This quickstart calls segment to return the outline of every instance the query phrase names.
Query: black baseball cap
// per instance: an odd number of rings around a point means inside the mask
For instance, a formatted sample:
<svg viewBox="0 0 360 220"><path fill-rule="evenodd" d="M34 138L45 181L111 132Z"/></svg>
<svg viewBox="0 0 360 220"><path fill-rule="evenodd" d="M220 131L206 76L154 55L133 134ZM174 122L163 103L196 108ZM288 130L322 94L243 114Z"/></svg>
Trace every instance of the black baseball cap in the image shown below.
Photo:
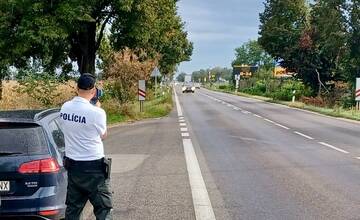
<svg viewBox="0 0 360 220"><path fill-rule="evenodd" d="M94 76L89 73L85 73L81 75L77 82L77 85L79 89L85 90L89 90L95 87L95 84L96 80Z"/></svg>

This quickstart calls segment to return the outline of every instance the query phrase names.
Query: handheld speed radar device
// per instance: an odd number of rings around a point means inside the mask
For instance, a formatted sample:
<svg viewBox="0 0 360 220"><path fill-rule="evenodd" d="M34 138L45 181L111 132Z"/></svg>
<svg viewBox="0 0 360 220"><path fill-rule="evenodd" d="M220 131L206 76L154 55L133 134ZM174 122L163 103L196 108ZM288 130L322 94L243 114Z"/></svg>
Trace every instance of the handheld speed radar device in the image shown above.
<svg viewBox="0 0 360 220"><path fill-rule="evenodd" d="M96 88L96 93L95 95L90 101L91 104L95 105L98 101L104 94L104 91L101 89Z"/></svg>

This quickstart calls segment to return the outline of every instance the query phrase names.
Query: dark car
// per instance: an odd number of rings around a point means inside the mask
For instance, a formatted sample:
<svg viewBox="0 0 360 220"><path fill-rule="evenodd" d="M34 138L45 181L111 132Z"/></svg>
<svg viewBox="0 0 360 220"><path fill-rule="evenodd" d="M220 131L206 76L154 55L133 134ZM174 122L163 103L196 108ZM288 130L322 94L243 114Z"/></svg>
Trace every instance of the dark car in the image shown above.
<svg viewBox="0 0 360 220"><path fill-rule="evenodd" d="M65 148L63 133L61 131L58 123L59 113L59 109L50 109L52 110L38 111L29 110L19 111L0 111L0 215L0 219L60 219L64 218L67 180L66 170L64 169L62 160Z"/></svg>

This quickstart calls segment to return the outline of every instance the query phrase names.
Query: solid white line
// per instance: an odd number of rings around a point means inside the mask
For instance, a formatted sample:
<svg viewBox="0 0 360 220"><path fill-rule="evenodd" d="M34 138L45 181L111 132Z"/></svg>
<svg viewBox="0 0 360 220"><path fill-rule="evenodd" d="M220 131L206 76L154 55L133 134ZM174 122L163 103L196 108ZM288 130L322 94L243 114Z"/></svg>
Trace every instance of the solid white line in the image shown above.
<svg viewBox="0 0 360 220"><path fill-rule="evenodd" d="M347 154L350 153L344 150L331 145L323 142L317 142L322 145L330 148L343 153Z"/></svg>
<svg viewBox="0 0 360 220"><path fill-rule="evenodd" d="M194 149L191 139L183 139L183 144L186 162L189 178L190 185L192 193L193 203L195 211L196 220L216 220L215 216L204 180L202 176L201 170Z"/></svg>
<svg viewBox="0 0 360 220"><path fill-rule="evenodd" d="M255 114L253 114L254 116L260 118L264 118L262 116Z"/></svg>
<svg viewBox="0 0 360 220"><path fill-rule="evenodd" d="M181 136L184 137L189 137L189 133L181 133Z"/></svg>
<svg viewBox="0 0 360 220"><path fill-rule="evenodd" d="M180 126L186 126L186 123L180 123Z"/></svg>
<svg viewBox="0 0 360 220"><path fill-rule="evenodd" d="M291 129L287 127L278 123L273 123L277 126L283 128L287 130L289 130Z"/></svg>
<svg viewBox="0 0 360 220"><path fill-rule="evenodd" d="M173 87L175 99L177 110L177 112L179 117L182 116L183 116L182 110L180 104L178 97L176 92L175 87Z"/></svg>
<svg viewBox="0 0 360 220"><path fill-rule="evenodd" d="M241 112L245 114L249 114L250 112L242 110Z"/></svg>
<svg viewBox="0 0 360 220"><path fill-rule="evenodd" d="M304 134L300 132L295 131L294 133L306 138L310 140L314 140L314 138Z"/></svg>
<svg viewBox="0 0 360 220"><path fill-rule="evenodd" d="M179 129L183 132L187 132L188 130L188 128L181 128Z"/></svg>
<svg viewBox="0 0 360 220"><path fill-rule="evenodd" d="M356 157L356 159L360 160L360 157Z"/></svg>

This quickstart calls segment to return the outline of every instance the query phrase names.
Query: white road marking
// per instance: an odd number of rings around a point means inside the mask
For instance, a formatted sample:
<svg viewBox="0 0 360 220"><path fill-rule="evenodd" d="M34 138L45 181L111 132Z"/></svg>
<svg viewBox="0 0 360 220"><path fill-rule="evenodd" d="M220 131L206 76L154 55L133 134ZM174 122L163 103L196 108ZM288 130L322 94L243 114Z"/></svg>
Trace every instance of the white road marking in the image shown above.
<svg viewBox="0 0 360 220"><path fill-rule="evenodd" d="M215 215L211 203L208 193L201 171L191 139L183 139L183 143L185 155L186 162L192 194L194 208L195 210L196 220L216 220Z"/></svg>
<svg viewBox="0 0 360 220"><path fill-rule="evenodd" d="M176 92L175 87L173 87L175 99L176 103L179 103L179 104L176 105L177 109L177 112L179 117L182 116L183 116L182 110L180 104L179 100Z"/></svg>
<svg viewBox="0 0 360 220"><path fill-rule="evenodd" d="M269 119L265 119L267 118L263 119L266 121L274 124L275 122Z"/></svg>
<svg viewBox="0 0 360 220"><path fill-rule="evenodd" d="M232 107L232 105L231 104L227 104L227 107Z"/></svg>
<svg viewBox="0 0 360 220"><path fill-rule="evenodd" d="M237 107L232 108L237 111L241 110Z"/></svg>
<svg viewBox="0 0 360 220"><path fill-rule="evenodd" d="M255 114L253 114L254 116L260 118L264 118L262 116Z"/></svg>
<svg viewBox="0 0 360 220"><path fill-rule="evenodd" d="M193 204L194 207L196 220L216 220L209 196L201 171L193 145L191 139L183 139L183 144L186 163L189 179L192 194ZM176 94L176 92L174 88L176 106L178 110L178 115L180 111L182 116L180 104Z"/></svg>
<svg viewBox="0 0 360 220"><path fill-rule="evenodd" d="M304 134L300 132L295 131L294 133L306 138L310 140L314 140L314 138Z"/></svg>
<svg viewBox="0 0 360 220"><path fill-rule="evenodd" d="M249 114L250 112L244 110L240 111L245 114Z"/></svg>
<svg viewBox="0 0 360 220"><path fill-rule="evenodd" d="M179 122L185 122L185 120L184 119L180 119Z"/></svg>
<svg viewBox="0 0 360 220"><path fill-rule="evenodd" d="M190 136L189 133L181 133L181 136L184 137L189 137Z"/></svg>
<svg viewBox="0 0 360 220"><path fill-rule="evenodd" d="M360 160L360 157L356 157L356 159Z"/></svg>
<svg viewBox="0 0 360 220"><path fill-rule="evenodd" d="M350 153L344 150L331 145L323 142L317 142L322 145L330 148L343 153L347 154Z"/></svg>
<svg viewBox="0 0 360 220"><path fill-rule="evenodd" d="M180 128L181 132L187 132L188 130L188 128Z"/></svg>
<svg viewBox="0 0 360 220"><path fill-rule="evenodd" d="M180 123L180 126L184 127L185 125L186 127L186 123Z"/></svg>
<svg viewBox="0 0 360 220"><path fill-rule="evenodd" d="M291 129L287 127L278 123L273 123L277 126L283 128L287 130L289 130Z"/></svg>

